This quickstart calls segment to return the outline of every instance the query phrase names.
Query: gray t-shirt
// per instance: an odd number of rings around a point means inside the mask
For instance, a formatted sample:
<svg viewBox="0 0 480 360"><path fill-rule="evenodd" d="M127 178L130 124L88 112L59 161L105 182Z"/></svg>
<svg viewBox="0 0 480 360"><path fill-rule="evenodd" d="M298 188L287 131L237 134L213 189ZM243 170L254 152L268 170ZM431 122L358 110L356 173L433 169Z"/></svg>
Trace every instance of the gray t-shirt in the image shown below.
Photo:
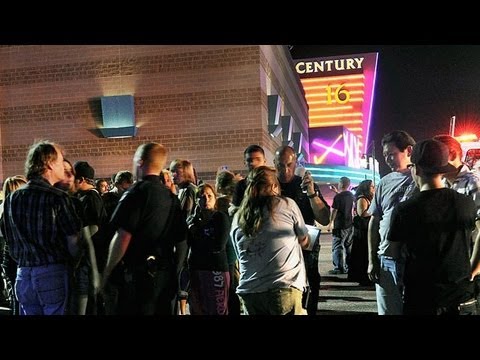
<svg viewBox="0 0 480 360"><path fill-rule="evenodd" d="M393 172L383 177L377 186L374 197L369 208L369 213L380 219L379 229L380 237L380 241L378 255L382 255L389 256L396 259L400 257L400 250L401 244L397 242L393 243L388 240L388 235L392 212L396 205L407 198L405 195L410 193L415 185L409 169L404 172Z"/></svg>
<svg viewBox="0 0 480 360"><path fill-rule="evenodd" d="M249 238L244 235L238 224L238 211L233 220L230 234L234 244L240 266L240 279L237 294L252 293L260 293L273 289L294 287L302 291L306 285L306 272L301 248L298 242L298 237L304 237L308 232L299 208L295 202L289 198L279 199L273 210L272 218L265 208L263 213L266 219L260 231L255 237Z"/></svg>

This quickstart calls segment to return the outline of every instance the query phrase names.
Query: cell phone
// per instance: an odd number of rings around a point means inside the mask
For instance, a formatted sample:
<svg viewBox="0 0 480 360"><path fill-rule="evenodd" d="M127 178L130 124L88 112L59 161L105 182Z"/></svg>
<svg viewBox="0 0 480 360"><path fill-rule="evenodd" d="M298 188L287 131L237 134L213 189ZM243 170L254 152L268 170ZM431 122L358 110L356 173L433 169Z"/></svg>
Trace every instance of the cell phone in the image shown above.
<svg viewBox="0 0 480 360"><path fill-rule="evenodd" d="M307 286L304 290L302 296L302 307L303 309L307 309L309 299L311 291L309 286Z"/></svg>

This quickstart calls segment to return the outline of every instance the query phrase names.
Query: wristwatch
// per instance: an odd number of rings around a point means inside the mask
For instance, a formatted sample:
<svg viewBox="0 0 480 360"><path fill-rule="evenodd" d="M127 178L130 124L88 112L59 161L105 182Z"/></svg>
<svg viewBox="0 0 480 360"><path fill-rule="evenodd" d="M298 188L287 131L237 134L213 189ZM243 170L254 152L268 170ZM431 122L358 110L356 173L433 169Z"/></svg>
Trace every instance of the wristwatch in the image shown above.
<svg viewBox="0 0 480 360"><path fill-rule="evenodd" d="M314 193L310 195L308 195L306 196L310 199L314 198L318 196L317 192Z"/></svg>

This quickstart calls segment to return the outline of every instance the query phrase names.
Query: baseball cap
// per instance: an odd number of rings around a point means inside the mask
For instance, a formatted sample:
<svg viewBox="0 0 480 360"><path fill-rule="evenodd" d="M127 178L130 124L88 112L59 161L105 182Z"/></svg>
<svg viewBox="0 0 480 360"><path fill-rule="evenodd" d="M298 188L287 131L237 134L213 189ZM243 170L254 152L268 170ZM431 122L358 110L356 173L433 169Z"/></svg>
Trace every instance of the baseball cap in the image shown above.
<svg viewBox="0 0 480 360"><path fill-rule="evenodd" d="M412 163L418 166L427 174L440 174L452 172L456 170L454 166L448 163L449 155L449 149L447 145L435 139L427 139L416 143L413 148L411 159Z"/></svg>

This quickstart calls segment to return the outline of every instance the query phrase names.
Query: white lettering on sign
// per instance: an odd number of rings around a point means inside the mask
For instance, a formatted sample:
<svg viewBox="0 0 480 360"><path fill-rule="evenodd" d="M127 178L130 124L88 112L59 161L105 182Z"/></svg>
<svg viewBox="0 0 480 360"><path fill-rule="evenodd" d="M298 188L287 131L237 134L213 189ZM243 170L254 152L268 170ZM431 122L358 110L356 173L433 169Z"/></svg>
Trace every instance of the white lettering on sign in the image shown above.
<svg viewBox="0 0 480 360"><path fill-rule="evenodd" d="M313 61L307 62L300 61L294 66L298 74L303 74L323 72L330 72L334 70L339 71L353 70L358 69L362 69L364 57L355 58L348 58L332 60Z"/></svg>

